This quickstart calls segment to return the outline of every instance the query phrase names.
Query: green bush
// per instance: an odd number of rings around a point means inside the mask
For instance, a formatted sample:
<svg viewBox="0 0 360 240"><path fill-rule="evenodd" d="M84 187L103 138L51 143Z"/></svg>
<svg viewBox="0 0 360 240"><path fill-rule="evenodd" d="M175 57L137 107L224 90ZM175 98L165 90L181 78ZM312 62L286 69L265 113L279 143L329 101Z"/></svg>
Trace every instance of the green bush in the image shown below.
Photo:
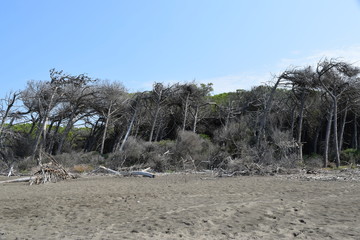
<svg viewBox="0 0 360 240"><path fill-rule="evenodd" d="M360 150L350 148L350 149L343 150L340 154L340 158L342 162L343 166L344 165L354 164L352 165L360 164Z"/></svg>
<svg viewBox="0 0 360 240"><path fill-rule="evenodd" d="M304 156L304 163L306 167L311 168L321 168L323 165L323 157L321 155L315 154L310 154L312 155Z"/></svg>

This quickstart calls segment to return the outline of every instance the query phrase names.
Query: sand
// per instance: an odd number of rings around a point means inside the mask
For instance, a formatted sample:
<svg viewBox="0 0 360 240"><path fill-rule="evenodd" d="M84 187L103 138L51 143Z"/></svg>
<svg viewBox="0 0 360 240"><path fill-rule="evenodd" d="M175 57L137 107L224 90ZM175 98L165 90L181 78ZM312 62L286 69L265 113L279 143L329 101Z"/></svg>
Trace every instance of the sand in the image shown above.
<svg viewBox="0 0 360 240"><path fill-rule="evenodd" d="M24 183L0 184L0 239L360 239L360 182L332 181L310 181L272 177L249 177L215 178L210 176L195 174L173 174L158 176L154 179L138 177L123 177L101 176L83 177L79 179L33 186L29 186Z"/></svg>

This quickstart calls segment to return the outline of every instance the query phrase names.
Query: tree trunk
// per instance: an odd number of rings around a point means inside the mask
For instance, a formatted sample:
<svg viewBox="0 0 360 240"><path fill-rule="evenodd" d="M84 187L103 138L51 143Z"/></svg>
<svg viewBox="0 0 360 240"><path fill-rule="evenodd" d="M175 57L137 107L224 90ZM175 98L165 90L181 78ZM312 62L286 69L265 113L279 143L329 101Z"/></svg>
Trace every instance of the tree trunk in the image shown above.
<svg viewBox="0 0 360 240"><path fill-rule="evenodd" d="M96 142L96 138L98 126L100 118L95 122L95 125L93 126L89 135L87 138L85 145L84 152L88 152L92 151Z"/></svg>
<svg viewBox="0 0 360 240"><path fill-rule="evenodd" d="M63 146L65 141L73 126L76 120L76 116L77 117L74 112L72 112L70 117L63 133L61 136L58 147L56 153L56 154L60 154L62 151Z"/></svg>
<svg viewBox="0 0 360 240"><path fill-rule="evenodd" d="M185 105L184 115L183 124L182 131L185 131L187 118L188 113L188 109L189 101L190 94L189 92L186 98Z"/></svg>
<svg viewBox="0 0 360 240"><path fill-rule="evenodd" d="M338 128L337 124L338 124L337 118L338 116L337 99L336 97L333 97L333 105L334 119L334 123L333 127L335 144L335 151L336 157L335 161L337 169L340 165L340 153L339 149L338 132Z"/></svg>
<svg viewBox="0 0 360 240"><path fill-rule="evenodd" d="M354 121L353 140L353 147L354 149L358 149L358 135L357 120L357 116L355 113Z"/></svg>
<svg viewBox="0 0 360 240"><path fill-rule="evenodd" d="M26 134L31 135L32 134L34 130L36 125L37 125L37 122L41 119L37 118L37 119L32 118L32 122L31 127L28 133Z"/></svg>
<svg viewBox="0 0 360 240"><path fill-rule="evenodd" d="M299 158L302 163L303 159L303 153L302 136L303 119L305 104L305 93L303 90L301 98L301 104L300 108L299 117L298 128L297 141L299 148Z"/></svg>
<svg viewBox="0 0 360 240"><path fill-rule="evenodd" d="M291 119L291 123L290 130L292 135L294 136L295 134L294 135L295 123L296 107L296 105L292 110Z"/></svg>
<svg viewBox="0 0 360 240"><path fill-rule="evenodd" d="M156 143L159 139L161 131L162 133L163 126L163 122L161 119L160 121L157 131L156 129L155 141Z"/></svg>
<svg viewBox="0 0 360 240"><path fill-rule="evenodd" d="M344 111L344 113L341 125L339 136L339 150L341 151L343 150L344 134L345 129L346 121L348 110L347 106Z"/></svg>
<svg viewBox="0 0 360 240"><path fill-rule="evenodd" d="M46 129L46 124L48 121L49 115L52 108L52 106L56 91L57 91L58 87L55 87L53 91L51 96L50 101L48 108L44 110L44 116L42 116L42 122L40 122L39 132L38 132L33 150L32 157L33 160L39 148L40 150L41 148L41 144L40 146L41 138L42 134L43 136L44 129ZM41 159L38 159L37 161L37 165L40 165L41 163ZM46 140L46 134L44 134L43 138L43 142L47 141ZM41 106L40 100L39 98L39 102Z"/></svg>
<svg viewBox="0 0 360 240"><path fill-rule="evenodd" d="M198 120L198 116L199 106L196 106L194 118L193 132L196 133L196 129Z"/></svg>
<svg viewBox="0 0 360 240"><path fill-rule="evenodd" d="M137 113L137 110L135 110L135 112L132 118L127 131L123 140L119 149L119 151L123 151L123 149L127 140L129 136L135 121Z"/></svg>
<svg viewBox="0 0 360 240"><path fill-rule="evenodd" d="M157 121L158 115L160 111L160 105L158 102L155 114L153 121L152 127L150 133L149 142L152 142L153 136L155 129Z"/></svg>
<svg viewBox="0 0 360 240"><path fill-rule="evenodd" d="M103 154L104 150L104 148L107 132L108 127L111 115L112 102L111 102L107 113L104 129L102 139L101 145L100 154Z"/></svg>
<svg viewBox="0 0 360 240"><path fill-rule="evenodd" d="M313 145L313 151L316 155L318 151L318 142L320 134L322 128L322 124L321 122L320 126L317 127L314 138Z"/></svg>
<svg viewBox="0 0 360 240"><path fill-rule="evenodd" d="M326 130L325 145L324 154L324 158L323 167L327 167L328 166L329 158L328 160L329 154L329 145L330 141L331 129L333 114L333 108L332 106L329 113L328 120Z"/></svg>
<svg viewBox="0 0 360 240"><path fill-rule="evenodd" d="M264 109L263 115L260 119L260 121L257 133L257 139L256 144L257 142L257 148L259 148L260 147L261 139L265 138L263 137L268 114L270 113L272 105L272 102L277 88L281 80L281 78L279 77L272 89L270 93L269 97L266 103L265 103L266 105Z"/></svg>
<svg viewBox="0 0 360 240"><path fill-rule="evenodd" d="M50 154L54 154L55 152L54 146L55 144L56 137L58 134L61 124L61 123L63 119L61 118L57 123L55 129L53 133L53 137L51 139L48 147L48 151L46 151Z"/></svg>
<svg viewBox="0 0 360 240"><path fill-rule="evenodd" d="M0 140L1 138L3 129L7 118L10 112L10 111L14 104L16 100L17 96L17 95L18 94L14 93L11 98L10 96L8 99L8 104L4 114L2 117L2 119L0 125Z"/></svg>

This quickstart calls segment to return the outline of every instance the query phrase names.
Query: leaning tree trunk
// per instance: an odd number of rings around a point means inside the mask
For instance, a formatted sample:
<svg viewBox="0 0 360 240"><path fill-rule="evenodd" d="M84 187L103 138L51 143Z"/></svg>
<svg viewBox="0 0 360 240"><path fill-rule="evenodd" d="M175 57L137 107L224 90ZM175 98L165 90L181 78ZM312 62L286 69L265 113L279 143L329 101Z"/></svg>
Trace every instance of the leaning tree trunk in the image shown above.
<svg viewBox="0 0 360 240"><path fill-rule="evenodd" d="M103 154L104 150L105 143L107 132L108 127L111 116L112 101L110 104L106 118L103 134L101 144L100 154Z"/></svg>
<svg viewBox="0 0 360 240"><path fill-rule="evenodd" d="M185 105L184 115L183 124L182 131L185 131L186 127L187 116L188 114L189 100L190 94L189 92L186 98Z"/></svg>
<svg viewBox="0 0 360 240"><path fill-rule="evenodd" d="M303 150L302 139L302 135L303 119L304 115L305 97L305 92L303 92L301 98L301 105L299 114L298 131L297 143L299 147L299 158L302 163L303 160Z"/></svg>
<svg viewBox="0 0 360 240"><path fill-rule="evenodd" d="M50 141L47 152L50 154L53 154L54 150L54 148L56 137L57 136L61 125L62 119L62 118L58 120L57 124L53 133L53 137L50 140Z"/></svg>
<svg viewBox="0 0 360 240"><path fill-rule="evenodd" d="M348 111L348 110L347 106L344 111L344 113L341 125L339 137L339 150L341 151L343 149L344 135L345 128L347 115Z"/></svg>
<svg viewBox="0 0 360 240"><path fill-rule="evenodd" d="M353 140L353 147L354 149L358 149L358 137L357 122L357 117L355 113L354 121Z"/></svg>
<svg viewBox="0 0 360 240"><path fill-rule="evenodd" d="M272 105L272 102L278 86L280 84L281 78L279 77L272 89L265 105L264 111L262 116L260 119L260 121L257 133L257 142L256 140L257 148L261 147L260 146L261 140L263 137L268 114L270 113Z"/></svg>
<svg viewBox="0 0 360 240"><path fill-rule="evenodd" d="M160 110L160 104L157 104L157 108L156 109L155 114L152 125L149 138L149 142L152 142L153 138L153 136L155 129L158 117Z"/></svg>
<svg viewBox="0 0 360 240"><path fill-rule="evenodd" d="M313 142L313 151L316 155L318 151L318 143L320 134L322 127L322 123L320 123L320 124L317 128L315 134Z"/></svg>
<svg viewBox="0 0 360 240"><path fill-rule="evenodd" d="M135 110L135 112L132 118L127 131L123 140L119 148L119 151L122 151L128 138L130 134L136 118L137 112L137 110Z"/></svg>
<svg viewBox="0 0 360 240"><path fill-rule="evenodd" d="M323 167L327 167L328 166L329 150L330 137L331 133L331 129L333 114L333 108L331 108L329 113L327 125L326 130L325 145L324 154L324 158Z"/></svg>
<svg viewBox="0 0 360 240"><path fill-rule="evenodd" d="M292 136L294 136L295 122L295 120L296 116L295 118L296 112L296 106L290 111L292 112L291 115L291 120L290 129Z"/></svg>
<svg viewBox="0 0 360 240"><path fill-rule="evenodd" d="M198 120L198 116L199 106L196 106L194 118L193 131L195 134L196 132L197 124Z"/></svg>
<svg viewBox="0 0 360 240"><path fill-rule="evenodd" d="M70 117L63 133L60 139L59 144L57 149L56 154L60 154L62 151L62 149L66 139L68 136L75 122L76 118L76 116L74 112L73 112Z"/></svg>
<svg viewBox="0 0 360 240"><path fill-rule="evenodd" d="M338 132L338 128L337 124L338 124L337 118L338 116L337 99L334 95L333 98L333 105L334 123L333 127L335 144L335 151L336 157L335 161L337 169L340 165L340 153L339 149Z"/></svg>
<svg viewBox="0 0 360 240"><path fill-rule="evenodd" d="M12 97L9 97L9 102L5 111L2 117L0 125L0 140L2 135L2 134L5 124L6 121L10 113L11 108L12 108L15 103L16 99L18 95L19 94L14 93Z"/></svg>
<svg viewBox="0 0 360 240"><path fill-rule="evenodd" d="M46 138L46 131L43 130L46 129L46 124L48 121L50 112L52 108L53 101L58 88L59 87L55 87L52 93L48 107L44 110L44 116L42 117L42 121L40 124L39 132L38 132L33 150L32 157L33 161L39 149L41 150L42 146L41 145L41 137L43 134L43 141L45 144ZM37 161L37 165L40 165L41 163L41 159L40 157ZM39 98L39 104L41 107L41 103Z"/></svg>

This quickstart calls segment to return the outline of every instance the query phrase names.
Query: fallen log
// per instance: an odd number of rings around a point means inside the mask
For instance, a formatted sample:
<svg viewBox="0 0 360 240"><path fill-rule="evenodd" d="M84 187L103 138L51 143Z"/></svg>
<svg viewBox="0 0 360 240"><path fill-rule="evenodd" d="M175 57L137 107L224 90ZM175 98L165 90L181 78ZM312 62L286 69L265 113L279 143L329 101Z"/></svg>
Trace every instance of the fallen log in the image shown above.
<svg viewBox="0 0 360 240"><path fill-rule="evenodd" d="M117 175L130 176L134 176L138 175L151 178L155 178L155 175L146 171L139 171L123 172L125 171L120 172L109 168L107 168L103 166L99 166L99 168L103 169L109 172L113 173ZM150 168L146 169L147 170Z"/></svg>
<svg viewBox="0 0 360 240"><path fill-rule="evenodd" d="M151 173L142 171L134 171L129 173L131 174L129 175L140 175L145 177L154 178L155 178L155 175Z"/></svg>
<svg viewBox="0 0 360 240"><path fill-rule="evenodd" d="M8 183L23 182L28 182L36 178L37 177L33 176L31 177L26 177L15 179L8 180L2 181L0 181L0 184L4 183Z"/></svg>
<svg viewBox="0 0 360 240"><path fill-rule="evenodd" d="M126 172L121 172L114 170L113 170L109 168L107 168L103 166L99 166L99 168L103 169L109 172L113 173L117 175L128 175L128 173Z"/></svg>

